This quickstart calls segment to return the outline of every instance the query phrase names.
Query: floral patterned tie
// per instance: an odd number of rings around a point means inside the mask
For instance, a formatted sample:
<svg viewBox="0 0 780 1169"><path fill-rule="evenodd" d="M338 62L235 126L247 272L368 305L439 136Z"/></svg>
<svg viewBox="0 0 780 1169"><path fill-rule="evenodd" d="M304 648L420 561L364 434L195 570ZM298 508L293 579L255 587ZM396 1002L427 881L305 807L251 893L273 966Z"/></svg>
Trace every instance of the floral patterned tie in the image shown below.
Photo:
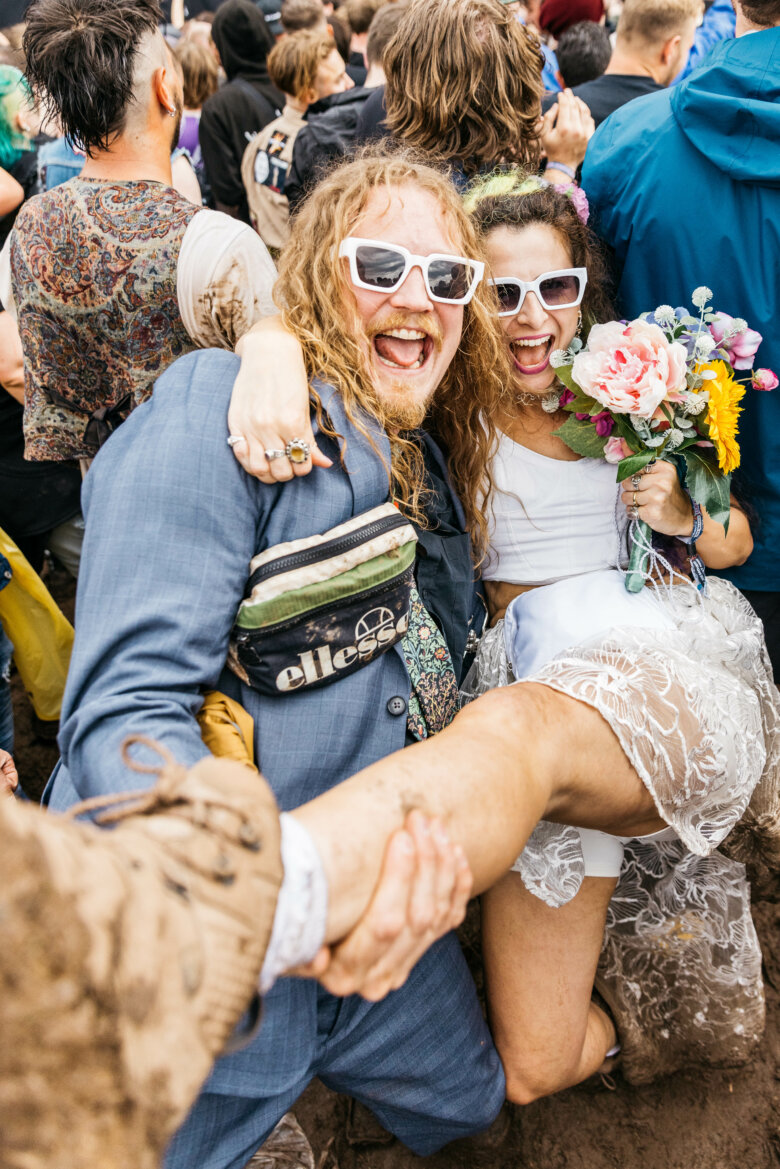
<svg viewBox="0 0 780 1169"><path fill-rule="evenodd" d="M411 590L409 629L401 642L412 690L408 708L407 729L416 740L424 739L446 727L453 719L459 708L458 686L450 653L443 635L425 607L415 586Z"/></svg>

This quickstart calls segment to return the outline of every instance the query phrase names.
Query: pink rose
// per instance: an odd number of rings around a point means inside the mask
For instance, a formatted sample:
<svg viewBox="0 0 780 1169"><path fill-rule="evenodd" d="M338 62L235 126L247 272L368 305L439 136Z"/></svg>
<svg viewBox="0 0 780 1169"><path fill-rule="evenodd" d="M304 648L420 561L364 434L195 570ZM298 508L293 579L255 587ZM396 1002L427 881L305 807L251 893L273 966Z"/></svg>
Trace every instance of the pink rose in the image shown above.
<svg viewBox="0 0 780 1169"><path fill-rule="evenodd" d="M756 331L748 328L724 340L726 334L733 326L735 319L726 313L718 312L710 325L710 333L720 348L725 351L727 359L734 369L750 369L753 363L753 359L762 340L762 335Z"/></svg>
<svg viewBox="0 0 780 1169"><path fill-rule="evenodd" d="M770 391L774 389L778 386L778 379L774 372L769 369L762 368L753 372L752 380L752 386L757 390L766 391Z"/></svg>
<svg viewBox="0 0 780 1169"><path fill-rule="evenodd" d="M604 449L604 457L607 462L614 464L618 463L633 453L625 440L618 436L614 436L607 439Z"/></svg>
<svg viewBox="0 0 780 1169"><path fill-rule="evenodd" d="M572 367L572 377L585 393L615 412L651 418L661 402L685 386L687 354L685 347L680 342L669 342L659 326L640 320L636 320L626 325L616 322L593 326L589 334L587 349L576 354Z"/></svg>

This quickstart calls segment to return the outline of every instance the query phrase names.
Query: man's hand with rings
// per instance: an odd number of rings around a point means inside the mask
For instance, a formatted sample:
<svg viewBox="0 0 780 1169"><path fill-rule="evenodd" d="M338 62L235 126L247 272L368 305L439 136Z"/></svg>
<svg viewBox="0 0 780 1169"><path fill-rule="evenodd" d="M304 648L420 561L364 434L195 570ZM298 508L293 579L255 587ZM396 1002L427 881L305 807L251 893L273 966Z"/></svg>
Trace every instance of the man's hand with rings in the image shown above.
<svg viewBox="0 0 780 1169"><path fill-rule="evenodd" d="M318 449L311 426L308 381L299 343L285 328L277 316L260 321L237 343L236 352L241 358L241 366L235 382L228 412L228 442L241 465L249 473L269 485L309 473L313 466L330 467L333 462Z"/></svg>

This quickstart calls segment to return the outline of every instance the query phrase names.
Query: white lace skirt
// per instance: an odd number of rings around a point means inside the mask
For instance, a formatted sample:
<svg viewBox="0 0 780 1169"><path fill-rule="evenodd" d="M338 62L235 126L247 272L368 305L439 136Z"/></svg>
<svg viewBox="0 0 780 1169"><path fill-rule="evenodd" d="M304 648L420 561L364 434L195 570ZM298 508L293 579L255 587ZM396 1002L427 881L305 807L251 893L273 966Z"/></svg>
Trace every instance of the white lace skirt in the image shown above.
<svg viewBox="0 0 780 1169"><path fill-rule="evenodd" d="M748 1058L763 1029L764 1010L760 951L750 915L744 860L776 868L780 859L780 705L765 647L762 626L744 597L726 581L710 577L706 599L685 585L628 594L617 571L581 577L531 591L512 602L506 619L485 634L464 686L463 701L515 680L539 682L590 705L602 714L678 840L658 842L635 840L627 844L618 884L610 905L596 986L614 1011L623 1049L623 1073L636 1084L692 1063L736 1064ZM585 875L579 833L573 828L541 821L514 866L528 889L552 907L574 898Z"/></svg>

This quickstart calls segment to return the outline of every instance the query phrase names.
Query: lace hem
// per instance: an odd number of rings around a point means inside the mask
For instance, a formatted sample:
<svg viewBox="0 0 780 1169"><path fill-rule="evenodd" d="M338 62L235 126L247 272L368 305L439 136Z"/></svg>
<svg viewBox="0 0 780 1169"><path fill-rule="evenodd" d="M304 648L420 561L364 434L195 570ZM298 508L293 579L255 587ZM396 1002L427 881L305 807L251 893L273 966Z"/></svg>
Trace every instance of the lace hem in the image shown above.
<svg viewBox="0 0 780 1169"><path fill-rule="evenodd" d="M634 839L626 845L622 870L609 908L596 985L614 1013L623 1051L621 1068L629 1082L642 1084L691 1064L736 1065L748 1061L764 1029L764 1007L760 950L750 914L748 885L741 858L777 868L780 857L780 707L759 621L745 598L729 583L713 577L704 600L685 587L658 594L658 601L672 619L667 629L621 627L564 650L527 677L597 708L611 727L664 817L681 839L652 843ZM530 892L555 908L575 897L585 876L579 835L573 828L541 821L514 865ZM486 634L464 687L464 702L513 679L500 623Z"/></svg>

